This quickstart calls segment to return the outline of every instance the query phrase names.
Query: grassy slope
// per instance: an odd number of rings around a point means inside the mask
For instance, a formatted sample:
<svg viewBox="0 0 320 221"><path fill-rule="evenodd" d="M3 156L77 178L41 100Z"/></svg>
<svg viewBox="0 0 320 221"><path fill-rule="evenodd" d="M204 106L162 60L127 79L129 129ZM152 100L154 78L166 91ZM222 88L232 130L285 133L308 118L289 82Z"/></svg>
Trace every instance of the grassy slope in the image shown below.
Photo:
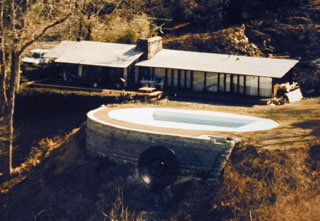
<svg viewBox="0 0 320 221"><path fill-rule="evenodd" d="M262 132L238 134L228 134L241 137L245 141L244 145L235 150L230 161L226 165L221 185L214 189L201 184L192 185L182 193L176 192L168 196L164 204L164 211L173 213L172 219L208 220L208 216L212 220L250 220L250 216L255 220L316 220L320 215L319 203L320 183L320 163L319 128L320 112L319 108L320 98L312 98L296 103L278 107L264 106L256 106L250 107L181 102L171 102L159 105L163 106L222 111L268 117L278 121L281 125L278 129ZM102 160L90 158L86 153L84 145L84 130L80 132L55 151L35 169L25 177L23 182L15 186L7 194L1 194L0 200L2 216L4 220L64 219L69 220L90 219L103 220L103 213L120 217L123 204L129 207L130 213L146 210L155 210L158 196L151 193L140 183L132 177L135 169L124 166L116 166Z"/></svg>

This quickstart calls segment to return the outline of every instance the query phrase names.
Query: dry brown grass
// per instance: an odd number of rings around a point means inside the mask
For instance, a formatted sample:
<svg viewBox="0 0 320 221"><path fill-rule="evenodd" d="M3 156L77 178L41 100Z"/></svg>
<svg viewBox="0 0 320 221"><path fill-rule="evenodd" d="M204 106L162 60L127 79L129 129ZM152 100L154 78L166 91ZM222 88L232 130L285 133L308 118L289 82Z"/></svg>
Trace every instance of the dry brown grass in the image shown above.
<svg viewBox="0 0 320 221"><path fill-rule="evenodd" d="M123 197L123 193L122 189L118 186L118 195L114 202L112 204L112 208L108 211L106 211L105 206L105 200L103 196L102 199L99 203L98 205L98 209L104 218L104 219L122 221L137 221L141 220L141 218L133 212L129 210L129 209L125 204Z"/></svg>
<svg viewBox="0 0 320 221"><path fill-rule="evenodd" d="M311 147L307 145L300 149L283 150L269 151L250 146L236 150L233 154L231 160L225 169L223 182L219 189L219 194L214 201L213 215L221 217L224 220L294 220L319 220L320 216L319 198L320 190L320 162L319 164L320 149L319 142Z"/></svg>
<svg viewBox="0 0 320 221"><path fill-rule="evenodd" d="M0 185L0 193L8 193L13 187L21 182L27 177L27 173L30 173L35 167L39 165L46 159L51 156L52 151L58 148L67 141L75 134L79 131L79 128L73 130L65 136L63 137L58 136L52 139L50 138L45 138L40 140L38 144L39 144L39 147L34 148L30 153L29 157L27 158L25 162L21 163L18 167L13 168L13 177L12 179L5 182Z"/></svg>

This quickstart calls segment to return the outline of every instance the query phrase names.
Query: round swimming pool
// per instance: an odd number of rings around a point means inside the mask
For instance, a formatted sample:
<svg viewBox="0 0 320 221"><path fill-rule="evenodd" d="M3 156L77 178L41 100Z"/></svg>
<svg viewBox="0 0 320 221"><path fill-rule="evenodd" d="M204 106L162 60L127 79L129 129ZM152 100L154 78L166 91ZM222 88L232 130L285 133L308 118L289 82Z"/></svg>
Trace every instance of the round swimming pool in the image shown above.
<svg viewBox="0 0 320 221"><path fill-rule="evenodd" d="M136 107L120 106L115 107L102 107L91 111L87 114L86 147L89 153L95 156L104 157L117 163L128 163L139 167L139 173L143 178L146 173L150 175L151 171L158 171L161 175L157 176L157 180L165 180L172 175L176 175L201 177L205 179L210 179L219 182L219 178L227 160L230 156L235 146L240 144L240 139L225 135L219 135L218 131L241 132L245 132L271 129L279 125L273 120L249 116L208 111L150 107ZM155 170L157 168L161 170Z"/></svg>

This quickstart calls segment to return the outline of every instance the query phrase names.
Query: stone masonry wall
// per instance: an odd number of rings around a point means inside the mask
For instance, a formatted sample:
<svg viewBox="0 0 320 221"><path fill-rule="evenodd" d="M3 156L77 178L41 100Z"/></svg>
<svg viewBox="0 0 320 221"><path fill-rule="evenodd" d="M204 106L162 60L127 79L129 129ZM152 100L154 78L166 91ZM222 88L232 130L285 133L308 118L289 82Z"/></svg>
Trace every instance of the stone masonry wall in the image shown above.
<svg viewBox="0 0 320 221"><path fill-rule="evenodd" d="M228 158L234 146L235 142L231 141L215 142L215 140L159 134L123 129L100 123L88 118L87 123L87 141L86 145L87 149L91 154L109 158L110 159L117 162L123 162L137 165L138 160L141 153L148 148L154 146L160 146L169 148L175 152L180 166L180 169L189 173L193 173L201 171L211 171L211 173L216 174L220 173L224 165L225 159Z"/></svg>
<svg viewBox="0 0 320 221"><path fill-rule="evenodd" d="M144 52L144 59L149 59L151 58L162 49L162 38L159 36L155 36L157 37L146 38L142 38L138 40L137 47Z"/></svg>

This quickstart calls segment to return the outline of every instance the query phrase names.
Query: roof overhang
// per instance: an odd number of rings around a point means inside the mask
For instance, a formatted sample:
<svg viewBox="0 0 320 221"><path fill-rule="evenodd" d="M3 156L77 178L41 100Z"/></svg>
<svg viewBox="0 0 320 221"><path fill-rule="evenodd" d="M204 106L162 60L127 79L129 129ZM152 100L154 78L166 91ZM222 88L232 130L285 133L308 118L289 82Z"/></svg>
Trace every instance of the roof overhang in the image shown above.
<svg viewBox="0 0 320 221"><path fill-rule="evenodd" d="M126 68L136 61L142 56L143 52L136 49L136 45L128 44L106 43L101 42L83 41L78 42L70 41L63 41L58 45L47 53L45 56L46 57L55 59L55 63L79 64L84 65L98 66L118 68Z"/></svg>
<svg viewBox="0 0 320 221"><path fill-rule="evenodd" d="M48 53L49 50L45 49L34 49L30 50L31 53L35 53L42 54Z"/></svg>
<svg viewBox="0 0 320 221"><path fill-rule="evenodd" d="M295 66L300 61L292 59L285 59L269 58L257 57L241 56L222 54L211 53L195 52L176 50L163 49L149 60L142 61L136 64L136 66L145 67L150 67L175 69L206 72L221 73L244 75L266 77L277 78L281 78Z"/></svg>

